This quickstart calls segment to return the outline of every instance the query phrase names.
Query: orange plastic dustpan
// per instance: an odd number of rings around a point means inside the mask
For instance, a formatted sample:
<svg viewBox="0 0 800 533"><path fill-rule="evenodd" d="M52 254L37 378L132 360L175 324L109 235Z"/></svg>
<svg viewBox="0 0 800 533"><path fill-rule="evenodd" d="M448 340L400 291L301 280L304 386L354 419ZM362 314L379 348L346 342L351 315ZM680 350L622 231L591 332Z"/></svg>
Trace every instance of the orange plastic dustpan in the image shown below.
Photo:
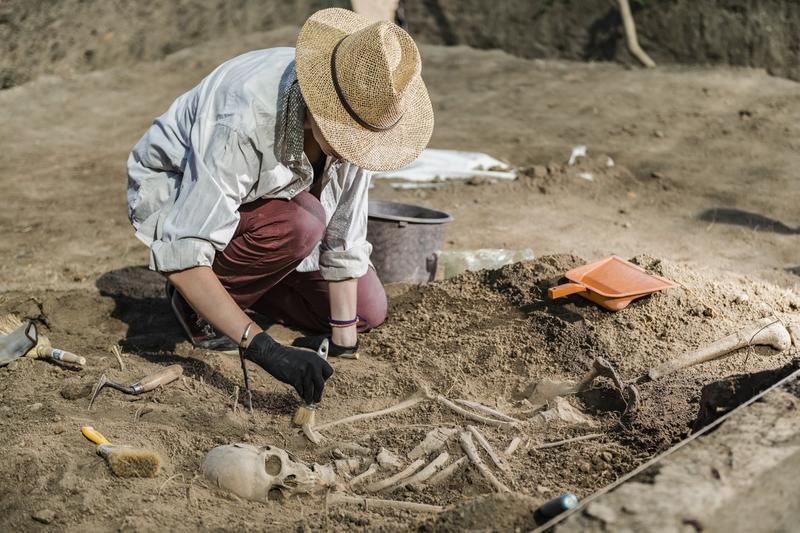
<svg viewBox="0 0 800 533"><path fill-rule="evenodd" d="M611 256L599 261L570 270L564 275L571 282L550 288L548 292L549 297L553 299L577 293L586 298L610 310L619 310L625 307L634 299L645 296L654 292L676 287L676 284L664 278L649 273L640 267L622 259L616 256Z"/></svg>

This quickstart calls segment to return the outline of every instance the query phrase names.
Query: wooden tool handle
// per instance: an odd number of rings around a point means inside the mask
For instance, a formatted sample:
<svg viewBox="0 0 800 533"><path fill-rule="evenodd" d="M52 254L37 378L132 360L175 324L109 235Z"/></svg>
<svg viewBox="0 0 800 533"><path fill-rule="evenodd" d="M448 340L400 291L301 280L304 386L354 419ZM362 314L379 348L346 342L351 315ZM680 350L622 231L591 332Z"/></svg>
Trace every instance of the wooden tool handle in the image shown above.
<svg viewBox="0 0 800 533"><path fill-rule="evenodd" d="M548 290L548 295L550 299L555 299L567 296L573 294L587 291L586 287L580 284L576 283L567 283L553 287Z"/></svg>
<svg viewBox="0 0 800 533"><path fill-rule="evenodd" d="M183 369L181 366L176 364L177 365L171 365L155 373L142 378L139 382L135 383L131 386L135 394L138 394L151 391L160 386L167 385L182 375Z"/></svg>
<svg viewBox="0 0 800 533"><path fill-rule="evenodd" d="M83 366L86 362L85 358L77 355L70 352L46 346L38 346L38 355L50 358L56 361L60 361L64 362L77 364Z"/></svg>
<svg viewBox="0 0 800 533"><path fill-rule="evenodd" d="M82 434L88 439L98 445L111 444L100 432L96 430L91 426L82 426L81 429Z"/></svg>

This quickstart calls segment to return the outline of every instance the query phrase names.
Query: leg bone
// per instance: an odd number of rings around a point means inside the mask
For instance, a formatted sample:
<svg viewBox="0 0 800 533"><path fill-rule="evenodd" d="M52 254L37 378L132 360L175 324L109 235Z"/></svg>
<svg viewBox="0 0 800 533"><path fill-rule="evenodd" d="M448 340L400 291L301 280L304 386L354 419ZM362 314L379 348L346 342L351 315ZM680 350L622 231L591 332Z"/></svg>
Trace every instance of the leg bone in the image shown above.
<svg viewBox="0 0 800 533"><path fill-rule="evenodd" d="M679 370L720 358L742 348L755 345L770 346L779 351L787 350L791 346L792 340L790 334L777 317L768 317L697 350L683 354L677 358L666 362L648 371L649 379L654 380Z"/></svg>

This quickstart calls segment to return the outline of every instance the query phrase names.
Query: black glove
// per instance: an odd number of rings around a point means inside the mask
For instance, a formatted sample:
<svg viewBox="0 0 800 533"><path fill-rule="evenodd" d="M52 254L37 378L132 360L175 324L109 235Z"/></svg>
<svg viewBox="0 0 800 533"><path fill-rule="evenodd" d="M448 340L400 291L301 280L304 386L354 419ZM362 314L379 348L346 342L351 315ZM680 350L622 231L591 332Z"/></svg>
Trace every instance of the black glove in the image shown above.
<svg viewBox="0 0 800 533"><path fill-rule="evenodd" d="M317 351L324 340L327 338L329 342L329 348L328 357L339 357L352 359L356 358L359 344L357 340L356 345L349 347L341 346L334 343L329 335L319 335L317 336L311 336L299 337L292 342L292 346L300 347Z"/></svg>
<svg viewBox="0 0 800 533"><path fill-rule="evenodd" d="M333 374L333 369L326 361L316 354L307 351L284 346L274 340L264 331L255 336L243 354L245 358L256 363L278 380L293 386L306 404L321 402L325 381Z"/></svg>

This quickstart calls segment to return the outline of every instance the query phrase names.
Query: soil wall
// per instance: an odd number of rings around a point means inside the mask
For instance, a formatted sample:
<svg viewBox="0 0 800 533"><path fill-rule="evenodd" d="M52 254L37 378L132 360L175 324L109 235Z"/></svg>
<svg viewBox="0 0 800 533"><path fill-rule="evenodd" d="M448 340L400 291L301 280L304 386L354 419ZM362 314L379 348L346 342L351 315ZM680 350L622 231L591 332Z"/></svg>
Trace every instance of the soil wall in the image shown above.
<svg viewBox="0 0 800 533"><path fill-rule="evenodd" d="M500 48L516 55L531 58L560 58L582 60L613 60L635 63L626 46L616 0L506 0L489 3L482 0L410 0L406 9L411 31L428 41L443 44L464 44L479 48ZM631 0L640 43L657 63L712 64L716 63L766 68L772 74L800 80L800 2L791 0Z"/></svg>
<svg viewBox="0 0 800 533"><path fill-rule="evenodd" d="M223 2L206 0L4 0L0 5L0 88L8 88L43 74L66 74L153 59L210 39L299 24L314 10L330 6L350 6L348 0L235 0ZM424 42L443 44L464 44L479 48L499 48L523 57L634 62L627 50L616 5L614 0L506 0L490 3L483 0L405 0L405 15L410 31ZM800 80L800 3L792 0L631 0L642 45L658 63L716 63L761 67L776 75Z"/></svg>

